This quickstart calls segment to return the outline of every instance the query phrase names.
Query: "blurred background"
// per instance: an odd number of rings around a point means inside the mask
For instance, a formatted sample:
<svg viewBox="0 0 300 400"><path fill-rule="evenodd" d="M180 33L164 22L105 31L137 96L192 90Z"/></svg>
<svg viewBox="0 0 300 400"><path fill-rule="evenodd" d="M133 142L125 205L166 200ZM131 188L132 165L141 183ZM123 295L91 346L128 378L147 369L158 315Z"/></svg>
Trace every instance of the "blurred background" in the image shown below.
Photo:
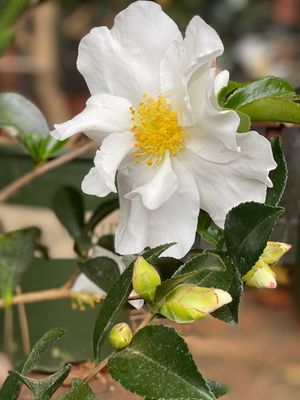
<svg viewBox="0 0 300 400"><path fill-rule="evenodd" d="M269 399L280 400L300 398L300 350L299 346L300 328L300 232L299 218L300 210L300 142L299 127L273 125L254 127L269 137L280 133L289 167L288 187L282 203L286 210L274 234L274 239L293 244L293 250L287 254L282 265L276 267L280 287L275 291L247 291L243 300L240 325L236 327L227 326L219 321L208 319L183 330L203 374L228 384L232 389L227 400ZM22 14L14 26L16 34L14 41L0 59L0 92L17 92L27 97L40 107L51 128L53 123L63 122L82 110L89 95L85 82L76 68L77 49L80 40L92 27L102 25L112 26L115 15L132 2L123 0L55 0L49 1L31 1L31 7ZM157 1L175 21L183 32L190 19L197 13L216 29L225 45L225 54L218 59L218 67L230 70L232 80L245 81L274 74L287 80L296 88L300 86L300 0L161 0ZM63 259L66 266L74 256L71 240L50 209L53 194L59 185L67 184L80 188L81 179L88 171L92 155L83 157L41 178L15 195L8 204L0 205L0 231L6 232L10 230L31 225L40 226L44 234L44 242L50 249L50 256L57 260ZM33 167L31 162L13 142L10 136L0 130L0 189ZM76 329L79 314L71 310L69 301L60 301L46 305L42 308L36 305L27 306L27 310L32 323L32 343L47 329L44 324L41 331L36 326L36 321L45 312L57 314L60 307L62 322L67 312L72 315L69 329ZM114 382L96 383L100 399L133 399L138 397L124 393ZM88 351L79 355L74 349L90 337L95 314L87 310L85 320L90 320L90 331L87 324L68 350L75 362L84 359ZM15 348L8 359L3 353L0 357L0 385L1 381L1 364L3 377L11 360L21 359L18 329L16 324L14 340ZM118 214L112 214L100 227L101 233L110 233L114 230ZM25 279L28 290L40 289L41 280L34 282L34 272ZM59 275L61 262L52 267L54 279ZM93 198L86 198L87 208L93 207L97 201ZM75 146L79 139L75 137L68 146ZM50 316L49 326L58 322ZM0 0L0 9L6 1Z"/></svg>

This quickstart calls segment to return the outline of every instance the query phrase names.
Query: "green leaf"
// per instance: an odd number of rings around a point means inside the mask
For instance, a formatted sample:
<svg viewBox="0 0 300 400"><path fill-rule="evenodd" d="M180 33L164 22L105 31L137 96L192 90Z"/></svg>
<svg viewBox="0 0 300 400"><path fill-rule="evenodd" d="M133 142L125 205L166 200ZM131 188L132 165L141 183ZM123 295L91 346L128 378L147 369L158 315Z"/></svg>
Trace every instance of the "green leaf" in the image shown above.
<svg viewBox="0 0 300 400"><path fill-rule="evenodd" d="M168 243L166 244L160 245L154 248L144 251L143 256L150 264L155 262L161 254L169 248L176 244L174 243Z"/></svg>
<svg viewBox="0 0 300 400"><path fill-rule="evenodd" d="M287 96L280 96L276 97L267 97L255 101L240 108L239 110L246 114L250 117L252 121L266 121L283 122L299 124L300 122L300 105Z"/></svg>
<svg viewBox="0 0 300 400"><path fill-rule="evenodd" d="M15 287L20 281L22 275L29 266L32 260L34 251L39 241L41 234L39 229L34 227L25 229L13 231L3 235L0 235L0 297L4 298L7 305L10 305L12 293Z"/></svg>
<svg viewBox="0 0 300 400"><path fill-rule="evenodd" d="M251 121L250 117L246 114L240 111L236 111L240 119L240 123L238 128L237 131L239 133L249 132L251 129Z"/></svg>
<svg viewBox="0 0 300 400"><path fill-rule="evenodd" d="M157 288L155 302L153 310L157 312L163 302L166 295L175 287L184 283L190 283L198 286L219 288L224 290L228 290L231 284L233 276L232 268L231 269L225 265L220 256L213 253L205 252L189 260L176 271L172 278L166 280Z"/></svg>
<svg viewBox="0 0 300 400"><path fill-rule="evenodd" d="M115 238L113 234L106 234L102 236L101 236L98 241L97 244L102 247L114 253L115 253L115 247L114 242Z"/></svg>
<svg viewBox="0 0 300 400"><path fill-rule="evenodd" d="M67 230L72 237L76 239L80 237L82 233L84 226L84 205L82 197L80 192L73 187L65 186L58 189L54 196L53 201L53 209L57 217L61 223Z"/></svg>
<svg viewBox="0 0 300 400"><path fill-rule="evenodd" d="M34 395L36 400L50 400L52 396L57 390L68 376L70 371L72 367L71 364L67 364L62 370L55 373L47 377L42 379L38 379L30 378L16 371L9 372L11 375L16 377L21 383L25 384Z"/></svg>
<svg viewBox="0 0 300 400"><path fill-rule="evenodd" d="M217 99L220 106L221 107L225 107L226 101L231 93L236 89L244 85L245 84L234 81L229 80L228 84L219 91L217 95Z"/></svg>
<svg viewBox="0 0 300 400"><path fill-rule="evenodd" d="M29 5L29 0L15 0L13 1L5 1L4 4L0 4L0 16L1 14L0 23L0 30L8 28L18 19L27 8Z"/></svg>
<svg viewBox="0 0 300 400"><path fill-rule="evenodd" d="M240 299L244 288L239 271L232 263L228 257L225 257L223 260L227 267L231 269L231 273L232 279L230 286L227 290L230 294L232 298L232 302L223 306L212 313L212 316L221 320L227 323L234 324L238 324L238 314Z"/></svg>
<svg viewBox="0 0 300 400"><path fill-rule="evenodd" d="M122 307L126 301L132 289L132 284L133 262L132 262L121 275L120 278L109 292L106 298L100 303L100 307L98 317L95 324L93 336L93 342L94 354L95 362L99 362L101 358L101 348L105 338L111 326L115 320L119 311Z"/></svg>
<svg viewBox="0 0 300 400"><path fill-rule="evenodd" d="M271 142L273 154L275 160L277 164L277 168L270 172L269 176L273 183L273 187L267 189L266 204L273 206L277 206L280 201L285 189L288 174L287 165L283 151L280 144L280 138L279 136L271 138Z"/></svg>
<svg viewBox="0 0 300 400"><path fill-rule="evenodd" d="M152 263L157 269L158 270L162 280L165 280L171 278L172 276L178 269L183 263L181 260L171 257L163 257L163 256L158 258Z"/></svg>
<svg viewBox="0 0 300 400"><path fill-rule="evenodd" d="M283 213L283 209L279 207L274 207L260 203L248 202L239 205L230 210L226 217L225 224L225 241L229 254L236 264L242 277L253 267L265 248L266 244L269 239L274 226L279 216Z"/></svg>
<svg viewBox="0 0 300 400"><path fill-rule="evenodd" d="M45 334L36 344L33 348L30 354L24 364L21 370L21 374L25 375L31 372L34 367L38 362L43 354L51 348L57 340L61 338L65 334L65 329L55 328ZM18 398L21 388L18 374L10 374L6 379L0 390L0 400L15 400Z"/></svg>
<svg viewBox="0 0 300 400"><path fill-rule="evenodd" d="M0 31L0 56L2 56L7 48L8 48L14 39L15 37L15 31L11 29L5 29L7 30Z"/></svg>
<svg viewBox="0 0 300 400"><path fill-rule="evenodd" d="M93 393L90 387L86 382L79 378L75 378L72 382L72 386L70 392L67 393L60 396L58 400L96 400L96 396Z"/></svg>
<svg viewBox="0 0 300 400"><path fill-rule="evenodd" d="M253 82L244 84L240 87L233 91L228 97L224 105L227 108L235 109L235 110L239 109L249 115L241 108L257 100L273 96L281 96L290 93L294 91L293 89L287 82L280 78L272 76L268 76L264 78Z"/></svg>
<svg viewBox="0 0 300 400"><path fill-rule="evenodd" d="M118 381L127 389L136 394L153 399L176 400L188 399L193 400L211 400L215 398L206 381L198 371L196 366L186 344L182 338L177 334L175 330L164 326L153 325L144 328L137 332L129 346L123 350L112 355L109 359L109 370L113 378Z"/></svg>
<svg viewBox="0 0 300 400"><path fill-rule="evenodd" d="M204 253L189 260L173 275L176 277L190 273L190 277L182 281L185 283L189 283L194 284L198 286L205 287L210 287L222 289L226 291L228 290L231 284L233 276L233 273L230 265L225 264L220 256L216 254L208 252L204 252Z"/></svg>
<svg viewBox="0 0 300 400"><path fill-rule="evenodd" d="M33 367L37 364L43 354L51 348L57 340L58 340L65 334L65 330L60 328L55 328L48 332L36 343L27 359L24 364L22 370L22 374L27 374L32 371Z"/></svg>
<svg viewBox="0 0 300 400"><path fill-rule="evenodd" d="M85 229L85 231L92 230L96 227L97 224L109 214L113 211L119 207L119 203L118 196L115 194L109 194L108 196L99 199L99 204L98 206L87 223Z"/></svg>
<svg viewBox="0 0 300 400"><path fill-rule="evenodd" d="M198 220L197 231L200 236L205 240L210 243L214 245L217 250L221 250L223 246L224 242L224 231L215 224L212 220L208 213L202 210L201 211Z"/></svg>
<svg viewBox="0 0 300 400"><path fill-rule="evenodd" d="M215 381L209 380L207 380L207 383L211 389L211 390L214 394L216 398L222 397L224 395L228 393L228 387L224 385L221 383Z"/></svg>
<svg viewBox="0 0 300 400"><path fill-rule="evenodd" d="M83 263L80 263L79 266L80 270L91 280L98 286L106 292L109 292L113 286L118 280L120 276L119 268L116 262L112 259L108 257L101 256L91 259L90 259Z"/></svg>
<svg viewBox="0 0 300 400"><path fill-rule="evenodd" d="M63 146L65 142L60 143L51 137L47 123L41 111L31 102L22 96L16 93L9 93L0 93L0 126L9 132L12 136L16 138L28 152L34 161L39 162L43 161L54 154Z"/></svg>

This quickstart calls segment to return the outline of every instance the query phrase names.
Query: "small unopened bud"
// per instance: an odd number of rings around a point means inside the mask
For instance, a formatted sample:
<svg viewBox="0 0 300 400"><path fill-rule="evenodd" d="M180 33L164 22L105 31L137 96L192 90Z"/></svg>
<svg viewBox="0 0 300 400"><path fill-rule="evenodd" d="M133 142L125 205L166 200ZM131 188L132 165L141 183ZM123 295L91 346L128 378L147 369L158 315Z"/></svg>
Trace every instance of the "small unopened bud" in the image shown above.
<svg viewBox="0 0 300 400"><path fill-rule="evenodd" d="M114 349L120 350L128 346L130 343L132 339L132 333L130 328L127 323L122 322L117 324L111 329L109 336L109 341L111 345Z"/></svg>
<svg viewBox="0 0 300 400"><path fill-rule="evenodd" d="M177 322L178 323L190 323L211 313L222 306L231 302L232 298L230 294L220 289L199 287L191 284L183 284L173 289L167 296L165 302L158 312L169 319Z"/></svg>
<svg viewBox="0 0 300 400"><path fill-rule="evenodd" d="M247 274L242 277L243 281L246 282L247 286L258 288L265 288L274 289L277 287L276 276L268 264L261 259L260 259L251 270Z"/></svg>
<svg viewBox="0 0 300 400"><path fill-rule="evenodd" d="M136 259L133 271L133 277L132 281L133 285L133 288L138 295L145 300L149 302L153 302L155 297L156 288L161 284L161 280L160 276L154 267L150 264L141 256Z"/></svg>
<svg viewBox="0 0 300 400"><path fill-rule="evenodd" d="M279 260L292 246L292 245L284 243L278 242L274 242L270 241L266 243L268 244L264 250L263 254L261 255L261 259L268 264L271 265L279 261Z"/></svg>

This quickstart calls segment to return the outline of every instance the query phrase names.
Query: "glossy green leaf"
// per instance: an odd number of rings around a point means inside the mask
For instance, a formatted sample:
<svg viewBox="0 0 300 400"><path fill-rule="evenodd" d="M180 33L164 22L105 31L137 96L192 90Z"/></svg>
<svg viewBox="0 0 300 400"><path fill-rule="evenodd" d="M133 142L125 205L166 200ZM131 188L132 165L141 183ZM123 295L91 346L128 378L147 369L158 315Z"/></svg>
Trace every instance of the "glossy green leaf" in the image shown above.
<svg viewBox="0 0 300 400"><path fill-rule="evenodd" d="M227 291L231 285L233 274L232 270L230 266L225 264L220 256L216 254L208 252L204 252L204 253L189 260L174 274L174 277L190 273L191 275L188 279L184 280L184 283L189 283L197 285L197 286L218 288Z"/></svg>
<svg viewBox="0 0 300 400"><path fill-rule="evenodd" d="M225 242L230 255L236 264L242 276L249 271L259 258L263 251L279 216L283 213L283 209L279 207L274 207L260 203L248 202L239 205L230 210L226 217L225 224Z"/></svg>
<svg viewBox="0 0 300 400"><path fill-rule="evenodd" d="M36 343L27 359L24 364L22 370L22 374L27 374L32 371L33 367L37 364L43 354L49 350L56 342L58 340L65 334L65 330L60 328L55 328L48 332Z"/></svg>
<svg viewBox="0 0 300 400"><path fill-rule="evenodd" d="M231 94L238 88L244 85L245 84L234 81L229 80L228 84L219 91L217 95L217 99L219 104L222 108L224 108L227 100L230 94Z"/></svg>
<svg viewBox="0 0 300 400"><path fill-rule="evenodd" d="M113 287L108 293L106 298L100 303L99 308L99 312L98 317L95 324L93 336L93 342L94 354L95 362L99 362L101 358L101 349L105 338L116 318L118 313L126 301L132 289L132 284L133 262L126 269L122 274L119 279Z"/></svg>
<svg viewBox="0 0 300 400"><path fill-rule="evenodd" d="M12 371L11 375L15 376L20 382L26 385L33 394L35 396L35 400L50 400L52 396L57 390L68 376L70 371L72 367L70 363L61 370L45 378L41 379L30 378L16 371Z"/></svg>
<svg viewBox="0 0 300 400"><path fill-rule="evenodd" d="M96 227L97 224L109 214L115 210L119 207L119 203L118 196L115 194L109 194L109 195L103 198L99 198L98 205L96 209L87 223L85 229L85 231L92 230Z"/></svg>
<svg viewBox="0 0 300 400"><path fill-rule="evenodd" d="M288 173L286 160L282 149L280 143L280 138L279 136L271 138L271 142L273 154L275 160L277 164L277 168L270 172L269 176L273 183L273 187L267 189L266 204L274 206L278 205L284 192L286 186Z"/></svg>
<svg viewBox="0 0 300 400"><path fill-rule="evenodd" d="M290 93L294 91L293 89L287 82L280 78L272 76L267 76L265 78L248 83L244 84L240 87L233 91L228 97L225 102L224 107L239 110L246 112L241 108L257 100L273 96L281 96Z"/></svg>
<svg viewBox="0 0 300 400"><path fill-rule="evenodd" d="M177 333L174 329L168 328L164 326L152 325L144 328L137 332L129 346L123 350L112 355L109 359L109 369L113 378L118 381L127 389L136 394L153 399L176 400L188 399L193 400L209 400L216 399L206 381L198 371L196 366L185 342Z"/></svg>
<svg viewBox="0 0 300 400"><path fill-rule="evenodd" d="M101 256L91 259L90 259L83 263L80 263L79 266L80 270L91 280L98 286L106 292L109 292L113 286L118 280L120 276L119 268L116 262L112 259L108 257Z"/></svg>
<svg viewBox="0 0 300 400"><path fill-rule="evenodd" d="M84 205L82 197L80 192L73 187L65 186L58 189L54 196L53 201L53 209L57 217L61 223L67 230L72 237L76 239L80 237L82 233L84 226Z"/></svg>
<svg viewBox="0 0 300 400"><path fill-rule="evenodd" d="M207 384L208 384L211 390L214 394L216 398L222 397L224 395L228 393L229 388L221 383L215 381L209 380L207 380Z"/></svg>
<svg viewBox="0 0 300 400"><path fill-rule="evenodd" d="M0 235L0 297L4 298L5 302L10 305L12 293L15 287L20 281L22 275L29 266L32 260L34 251L40 239L41 233L39 229L34 227L25 229L13 231L3 235Z"/></svg>
<svg viewBox="0 0 300 400"><path fill-rule="evenodd" d="M165 257L164 256L157 258L153 263L152 261L152 265L155 266L158 271L160 275L162 280L165 280L171 278L174 273L178 270L183 263L181 260L171 257Z"/></svg>
<svg viewBox="0 0 300 400"><path fill-rule="evenodd" d="M48 332L36 343L26 361L21 369L21 375L26 375L31 372L34 367L39 361L41 357L46 352L53 346L55 342L61 338L65 334L65 329L55 328ZM14 373L9 375L6 379L0 390L0 400L16 400L18 397L21 389L21 385L18 373Z"/></svg>
<svg viewBox="0 0 300 400"><path fill-rule="evenodd" d="M176 244L174 243L168 243L166 244L160 245L154 248L144 251L143 256L150 264L156 261L161 254L169 248Z"/></svg>
<svg viewBox="0 0 300 400"><path fill-rule="evenodd" d="M202 210L201 211L199 215L197 229L198 234L205 240L210 243L214 245L217 250L221 250L223 246L224 242L224 231L214 223L208 213Z"/></svg>
<svg viewBox="0 0 300 400"><path fill-rule="evenodd" d="M240 119L240 123L238 128L237 131L239 133L249 132L251 129L251 121L250 117L246 114L240 111L236 110L237 113Z"/></svg>
<svg viewBox="0 0 300 400"><path fill-rule="evenodd" d="M67 393L60 396L58 400L96 400L96 396L93 393L89 385L83 380L79 378L75 378L74 380L73 378L71 390Z"/></svg>
<svg viewBox="0 0 300 400"><path fill-rule="evenodd" d="M226 264L227 268L231 269L231 275L232 279L229 287L227 290L230 294L232 298L232 302L223 306L212 313L213 316L227 323L234 324L238 324L238 313L240 301L244 286L239 272L237 268L233 265L231 261L225 257L223 262Z"/></svg>
<svg viewBox="0 0 300 400"><path fill-rule="evenodd" d="M252 121L265 121L284 122L291 123L300 124L300 106L298 102L293 101L290 97L286 96L279 96L277 97L267 97L255 101L240 108L239 110L246 114L250 117Z"/></svg>

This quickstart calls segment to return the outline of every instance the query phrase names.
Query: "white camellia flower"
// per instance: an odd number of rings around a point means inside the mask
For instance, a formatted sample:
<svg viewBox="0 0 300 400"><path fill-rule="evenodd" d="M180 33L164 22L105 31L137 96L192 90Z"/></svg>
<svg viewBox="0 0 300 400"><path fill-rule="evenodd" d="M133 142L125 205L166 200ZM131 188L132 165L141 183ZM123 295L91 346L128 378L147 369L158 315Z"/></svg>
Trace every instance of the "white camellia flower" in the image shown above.
<svg viewBox="0 0 300 400"><path fill-rule="evenodd" d="M137 253L148 246L153 247L166 242L177 242L176 246L170 248L166 253L178 257L184 256L193 245L200 206L207 211L217 225L223 227L226 214L233 206L246 201L264 202L267 186L271 187L272 183L268 177L269 171L276 168L269 141L254 131L237 135L240 119L235 111L220 109L215 94L228 83L229 75L227 71L216 74L215 58L223 53L223 45L217 33L197 15L192 19L183 38L176 24L164 13L159 5L151 1L137 1L116 16L112 30L105 27L94 28L80 42L77 66L84 77L91 92L85 110L69 121L55 125L53 136L59 139L65 139L81 131L101 145L94 159L95 165L84 179L81 187L85 193L102 197L111 192L118 192L120 197L120 219L116 234L116 251L121 254Z"/></svg>

